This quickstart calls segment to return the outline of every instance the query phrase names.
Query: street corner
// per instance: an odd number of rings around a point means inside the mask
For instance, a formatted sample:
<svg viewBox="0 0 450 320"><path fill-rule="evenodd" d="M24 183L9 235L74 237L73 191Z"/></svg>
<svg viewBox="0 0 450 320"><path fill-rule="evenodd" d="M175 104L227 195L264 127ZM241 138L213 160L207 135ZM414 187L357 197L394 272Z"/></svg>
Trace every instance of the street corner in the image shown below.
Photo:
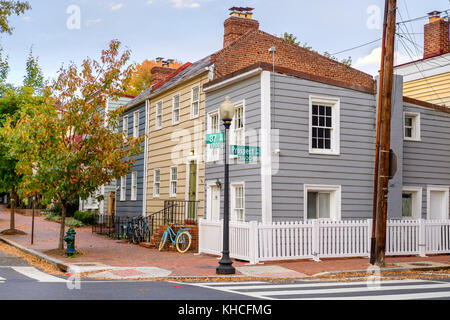
<svg viewBox="0 0 450 320"><path fill-rule="evenodd" d="M93 270L87 273L85 273L89 278L98 279L123 280L136 280L147 279L164 278L169 276L173 271L169 270L156 267L107 267L106 265L107 270L97 271ZM102 268L100 265L98 268Z"/></svg>
<svg viewBox="0 0 450 320"><path fill-rule="evenodd" d="M302 278L307 277L307 275L296 271L279 266L248 266L236 267L236 269L244 275L253 277L274 278Z"/></svg>

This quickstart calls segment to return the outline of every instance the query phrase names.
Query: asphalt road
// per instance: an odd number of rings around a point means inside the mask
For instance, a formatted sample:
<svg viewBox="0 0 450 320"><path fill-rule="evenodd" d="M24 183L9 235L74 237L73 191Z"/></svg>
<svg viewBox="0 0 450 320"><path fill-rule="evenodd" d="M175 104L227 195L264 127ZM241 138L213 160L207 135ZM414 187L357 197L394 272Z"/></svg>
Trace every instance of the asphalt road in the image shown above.
<svg viewBox="0 0 450 320"><path fill-rule="evenodd" d="M223 301L234 300L257 300L261 301L276 300L340 300L418 300L429 299L450 300L450 279L428 280L413 279L407 280L384 281L380 283L354 282L334 282L300 281L287 283L249 282L213 283L214 282L194 283L143 281L113 281L80 279L65 277L59 277L47 274L29 265L24 260L6 254L0 251L0 300L134 300L161 300L172 301L193 300L200 301L219 300Z"/></svg>

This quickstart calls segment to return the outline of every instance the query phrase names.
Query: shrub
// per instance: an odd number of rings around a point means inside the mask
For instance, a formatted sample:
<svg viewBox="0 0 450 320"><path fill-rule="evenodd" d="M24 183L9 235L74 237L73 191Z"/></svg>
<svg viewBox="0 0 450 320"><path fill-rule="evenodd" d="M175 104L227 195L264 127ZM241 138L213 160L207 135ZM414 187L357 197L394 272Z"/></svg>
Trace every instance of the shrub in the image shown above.
<svg viewBox="0 0 450 320"><path fill-rule="evenodd" d="M71 218L66 220L65 225L66 225L70 227L82 227L83 225L84 224L80 221L76 219Z"/></svg>
<svg viewBox="0 0 450 320"><path fill-rule="evenodd" d="M80 221L86 225L92 225L94 221L94 217L93 213L89 212L77 211L74 213L74 217L75 219Z"/></svg>

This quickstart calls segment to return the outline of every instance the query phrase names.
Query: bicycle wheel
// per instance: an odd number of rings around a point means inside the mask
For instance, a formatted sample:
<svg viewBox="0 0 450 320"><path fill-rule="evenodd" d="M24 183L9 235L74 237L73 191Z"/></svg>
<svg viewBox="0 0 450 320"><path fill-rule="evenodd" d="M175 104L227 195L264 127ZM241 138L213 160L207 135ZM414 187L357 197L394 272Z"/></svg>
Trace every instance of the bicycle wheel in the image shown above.
<svg viewBox="0 0 450 320"><path fill-rule="evenodd" d="M167 232L164 232L164 233L161 238L159 245L159 251L162 251L163 247L164 248L167 238Z"/></svg>
<svg viewBox="0 0 450 320"><path fill-rule="evenodd" d="M177 250L181 253L184 253L189 250L189 249L191 245L191 237L189 233L185 231L178 235L176 242L176 246Z"/></svg>

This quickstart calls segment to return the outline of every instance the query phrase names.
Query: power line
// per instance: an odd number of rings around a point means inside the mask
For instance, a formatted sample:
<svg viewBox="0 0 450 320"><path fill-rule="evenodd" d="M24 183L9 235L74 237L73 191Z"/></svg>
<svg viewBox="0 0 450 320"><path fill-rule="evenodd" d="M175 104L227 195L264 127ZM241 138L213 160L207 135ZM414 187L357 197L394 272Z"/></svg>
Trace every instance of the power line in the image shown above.
<svg viewBox="0 0 450 320"><path fill-rule="evenodd" d="M354 47L338 52L331 54L334 55L335 55L350 51L356 49L363 47L368 45L379 41L383 39L380 38L378 39L377 39L367 43Z"/></svg>

